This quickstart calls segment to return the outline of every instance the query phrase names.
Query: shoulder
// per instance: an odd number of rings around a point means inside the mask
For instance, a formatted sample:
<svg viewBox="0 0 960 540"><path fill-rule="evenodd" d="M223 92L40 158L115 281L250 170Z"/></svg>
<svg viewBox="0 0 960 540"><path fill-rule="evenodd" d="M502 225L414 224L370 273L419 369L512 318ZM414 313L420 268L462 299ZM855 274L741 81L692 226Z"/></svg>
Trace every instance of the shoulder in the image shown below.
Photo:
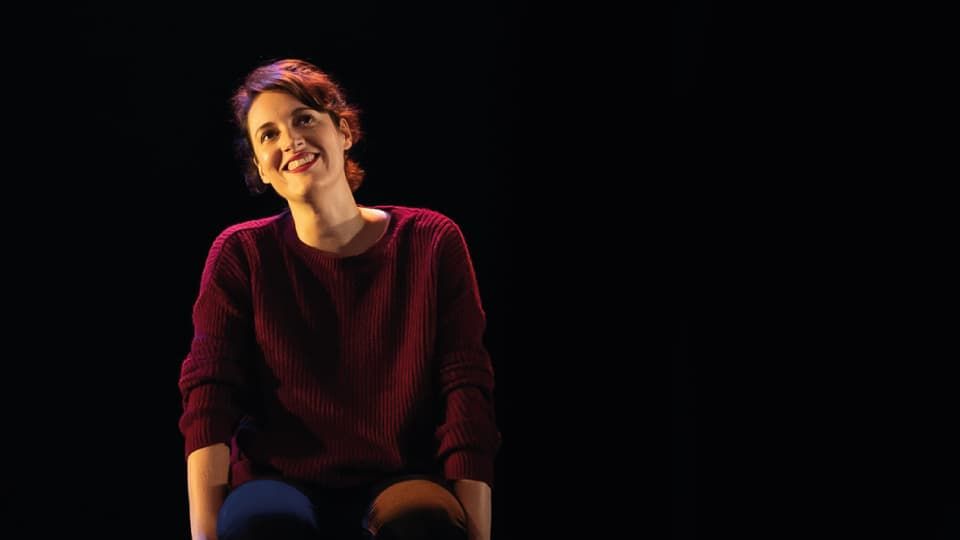
<svg viewBox="0 0 960 540"><path fill-rule="evenodd" d="M206 263L208 267L216 267L231 261L245 265L244 261L255 255L266 242L279 240L280 224L287 213L282 213L269 217L236 223L225 228L216 236L209 250Z"/></svg>
<svg viewBox="0 0 960 540"><path fill-rule="evenodd" d="M416 233L442 236L459 230L457 223L450 217L436 210L420 207L414 207L394 205L379 205L375 207L388 213L395 222L398 229L407 229Z"/></svg>
<svg viewBox="0 0 960 540"><path fill-rule="evenodd" d="M256 237L270 234L279 227L279 222L288 216L287 211L282 213L267 217L242 222L231 225L227 227L218 235L218 239L224 239L234 237Z"/></svg>
<svg viewBox="0 0 960 540"><path fill-rule="evenodd" d="M286 212L264 218L241 222L228 226L219 233L214 241L214 248L228 246L235 248L241 244L247 242L259 243L266 238L275 237L280 228L280 222L287 216Z"/></svg>

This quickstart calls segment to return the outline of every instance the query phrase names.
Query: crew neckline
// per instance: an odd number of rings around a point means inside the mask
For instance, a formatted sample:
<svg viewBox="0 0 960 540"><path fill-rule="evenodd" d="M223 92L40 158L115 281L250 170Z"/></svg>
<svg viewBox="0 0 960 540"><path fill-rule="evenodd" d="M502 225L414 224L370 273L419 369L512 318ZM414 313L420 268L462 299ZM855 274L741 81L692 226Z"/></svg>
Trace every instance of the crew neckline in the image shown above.
<svg viewBox="0 0 960 540"><path fill-rule="evenodd" d="M343 256L315 248L303 242L297 234L292 214L289 209L285 210L281 220L284 238L294 249L310 258L328 261L346 261L367 259L376 257L384 253L393 240L397 219L393 206L375 205L368 206L360 205L360 207L379 210L387 214L387 227L379 239L364 251L355 255Z"/></svg>

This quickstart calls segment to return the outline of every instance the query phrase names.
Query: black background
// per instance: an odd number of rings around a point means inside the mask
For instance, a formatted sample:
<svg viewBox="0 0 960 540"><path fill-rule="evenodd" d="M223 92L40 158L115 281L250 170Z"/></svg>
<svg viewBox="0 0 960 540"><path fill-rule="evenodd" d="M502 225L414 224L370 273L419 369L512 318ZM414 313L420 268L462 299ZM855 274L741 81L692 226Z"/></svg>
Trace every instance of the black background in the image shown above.
<svg viewBox="0 0 960 540"><path fill-rule="evenodd" d="M115 537L185 537L187 524L177 375L190 339L190 311L208 244L225 225L274 211L277 200L247 196L232 151L227 98L244 73L259 63L286 55L307 58L332 72L362 109L367 138L357 150L369 176L358 201L433 207L457 219L470 243L489 320L488 342L497 370L497 410L505 441L498 463L494 513L496 538L604 537L604 533L659 536L672 483L674 535L712 537L890 533L919 538L957 536L960 475L956 438L955 217L946 160L950 146L910 119L941 119L936 93L922 77L922 56L901 53L905 32L860 32L902 25L841 24L829 14L809 22L798 14L731 11L703 2L677 3L671 37L659 17L633 18L593 6L551 7L460 2L455 7L269 6L213 14L155 6L60 10L24 21L24 33L4 33L4 158L6 327L4 451L15 505L14 524ZM667 402L673 403L673 445L667 443ZM673 37L673 80L663 46Z"/></svg>
<svg viewBox="0 0 960 540"><path fill-rule="evenodd" d="M926 127L929 119L942 118L949 99L940 79L937 16L904 17L904 13L735 8L700 1L675 4L672 139L680 198L694 218L682 245L690 249L690 326L686 351L678 356L692 383L675 394L675 443L694 452L674 456L693 465L677 472L674 490L693 497L675 499L675 534L691 538L694 522L699 536L872 536L955 539L960 533L960 449L955 424L960 405L955 341L956 265L951 254L957 224L950 187L940 180L939 170L952 170L942 137Z"/></svg>
<svg viewBox="0 0 960 540"><path fill-rule="evenodd" d="M152 6L62 10L8 44L6 85L19 93L8 101L8 308L13 317L8 373L10 478L18 488L14 520L28 527L124 537L186 538L188 523L177 377L191 338L190 314L207 249L218 232L232 223L273 213L281 206L273 195L249 196L233 154L228 99L243 75L259 64L281 57L304 57L332 73L359 107L366 136L356 150L368 178L356 195L361 204L397 204L431 207L458 221L471 247L488 319L488 344L497 374L496 405L504 443L498 459L494 506L495 538L551 537L622 529L621 513L633 503L612 493L638 470L664 471L668 452L651 468L640 457L645 448L667 446L647 439L661 417L639 399L651 401L641 384L666 397L664 378L624 375L652 364L665 373L666 346L652 363L644 345L670 334L643 324L630 279L643 275L656 259L647 199L620 196L642 183L636 167L618 173L616 161L625 147L640 148L615 130L634 125L615 81L633 65L620 31L596 38L612 15L536 8L523 2L502 6L460 1L456 7L260 6L256 11L203 14Z"/></svg>

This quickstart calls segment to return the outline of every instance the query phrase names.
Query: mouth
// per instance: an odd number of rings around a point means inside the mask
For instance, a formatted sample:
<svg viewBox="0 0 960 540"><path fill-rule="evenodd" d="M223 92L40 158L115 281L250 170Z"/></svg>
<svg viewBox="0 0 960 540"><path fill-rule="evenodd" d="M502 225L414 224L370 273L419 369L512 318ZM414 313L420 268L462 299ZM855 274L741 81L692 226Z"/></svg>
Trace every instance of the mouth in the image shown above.
<svg viewBox="0 0 960 540"><path fill-rule="evenodd" d="M284 165L283 169L295 173L307 170L318 158L318 154L302 152L298 154Z"/></svg>

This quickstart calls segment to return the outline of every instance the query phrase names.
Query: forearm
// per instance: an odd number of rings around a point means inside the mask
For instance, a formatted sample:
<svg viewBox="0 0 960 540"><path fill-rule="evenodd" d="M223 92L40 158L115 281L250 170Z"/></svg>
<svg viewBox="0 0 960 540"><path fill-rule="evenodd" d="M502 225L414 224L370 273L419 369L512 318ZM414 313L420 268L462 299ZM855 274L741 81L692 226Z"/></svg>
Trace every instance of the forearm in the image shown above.
<svg viewBox="0 0 960 540"><path fill-rule="evenodd" d="M229 448L224 444L216 444L211 446L200 448L189 454L187 461L187 480L191 534L194 540L216 540L216 530L217 516L226 494L229 466Z"/></svg>
<svg viewBox="0 0 960 540"><path fill-rule="evenodd" d="M492 506L492 490L487 483L475 480L461 479L454 482L454 492L466 511L468 540L490 540L491 536Z"/></svg>

